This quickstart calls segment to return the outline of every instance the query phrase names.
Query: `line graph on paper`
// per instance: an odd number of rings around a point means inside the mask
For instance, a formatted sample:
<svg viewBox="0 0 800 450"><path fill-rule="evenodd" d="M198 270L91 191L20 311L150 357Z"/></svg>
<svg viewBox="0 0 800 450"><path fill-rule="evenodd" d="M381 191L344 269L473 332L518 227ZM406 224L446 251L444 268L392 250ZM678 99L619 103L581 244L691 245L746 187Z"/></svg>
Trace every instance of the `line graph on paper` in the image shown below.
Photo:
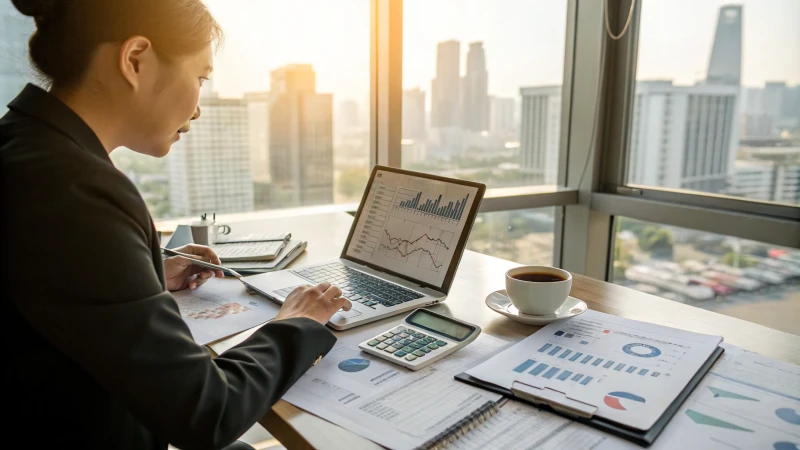
<svg viewBox="0 0 800 450"><path fill-rule="evenodd" d="M251 309L237 302L232 302L225 298L217 295L197 292L191 297L183 298L176 298L182 317L197 320L218 320L223 318L229 316L245 313Z"/></svg>
<svg viewBox="0 0 800 450"><path fill-rule="evenodd" d="M383 256L402 262L407 265L434 272L438 272L445 262L451 247L454 233L421 223L404 219L394 216L390 216L383 233L376 251Z"/></svg>

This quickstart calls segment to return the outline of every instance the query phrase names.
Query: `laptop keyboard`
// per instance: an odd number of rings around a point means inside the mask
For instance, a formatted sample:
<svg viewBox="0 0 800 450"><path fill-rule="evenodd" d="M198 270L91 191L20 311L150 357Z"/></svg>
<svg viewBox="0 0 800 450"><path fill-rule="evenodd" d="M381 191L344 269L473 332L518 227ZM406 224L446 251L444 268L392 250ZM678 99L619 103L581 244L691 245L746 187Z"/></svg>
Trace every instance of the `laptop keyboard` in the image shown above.
<svg viewBox="0 0 800 450"><path fill-rule="evenodd" d="M339 263L332 263L326 265L313 267L296 271L300 275L317 283L328 282L341 288L343 292L343 296L353 302L357 302L374 309L377 304L389 307L424 297L423 295L395 284L350 268Z"/></svg>

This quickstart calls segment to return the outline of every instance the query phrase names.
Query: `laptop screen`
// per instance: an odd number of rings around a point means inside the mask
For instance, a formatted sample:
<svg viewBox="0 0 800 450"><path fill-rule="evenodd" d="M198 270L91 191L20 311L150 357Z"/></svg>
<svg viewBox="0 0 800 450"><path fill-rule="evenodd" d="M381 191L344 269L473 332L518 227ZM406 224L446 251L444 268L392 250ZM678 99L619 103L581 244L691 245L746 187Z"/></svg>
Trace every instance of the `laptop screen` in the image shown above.
<svg viewBox="0 0 800 450"><path fill-rule="evenodd" d="M448 275L453 275L463 250L465 241L485 189L483 185L421 174L417 175L403 171L377 167L361 205L345 251L345 256L420 282L431 287L442 288Z"/></svg>

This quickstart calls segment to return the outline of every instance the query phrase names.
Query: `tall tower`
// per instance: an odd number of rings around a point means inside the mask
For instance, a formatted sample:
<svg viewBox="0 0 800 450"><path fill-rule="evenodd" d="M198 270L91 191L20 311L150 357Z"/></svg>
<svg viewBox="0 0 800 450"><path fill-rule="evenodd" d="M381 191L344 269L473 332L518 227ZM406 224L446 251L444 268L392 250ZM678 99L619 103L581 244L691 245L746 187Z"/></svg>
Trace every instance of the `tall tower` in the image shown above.
<svg viewBox="0 0 800 450"><path fill-rule="evenodd" d="M462 98L463 114L463 128L478 132L489 129L489 107L488 84L488 73L486 69L486 60L482 42L470 43L467 58L467 66L466 73L462 81L463 94Z"/></svg>
<svg viewBox="0 0 800 450"><path fill-rule="evenodd" d="M277 69L271 72L269 152L271 178L273 185L273 207L303 206L333 203L333 98L331 94L315 93L315 72L310 64L292 64Z"/></svg>
<svg viewBox="0 0 800 450"><path fill-rule="evenodd" d="M403 139L411 139L417 141L424 141L427 135L426 126L426 108L425 110L426 93L418 87L403 91L403 106L402 133Z"/></svg>
<svg viewBox="0 0 800 450"><path fill-rule="evenodd" d="M0 1L0 116L5 114L6 106L19 92L25 85L26 81L33 72L28 61L28 40L35 28L33 19L20 14L9 1Z"/></svg>
<svg viewBox="0 0 800 450"><path fill-rule="evenodd" d="M432 105L431 116L431 127L436 128L456 127L461 125L460 103L460 42L455 40L440 42L437 47L437 59L436 78L432 79L431 100Z"/></svg>
<svg viewBox="0 0 800 450"><path fill-rule="evenodd" d="M532 184L553 184L557 182L559 155L561 103L561 86L542 86L538 87L520 87L520 93L522 97L522 108L520 138L521 145L520 154L522 171L529 175Z"/></svg>
<svg viewBox="0 0 800 450"><path fill-rule="evenodd" d="M740 85L741 79L742 33L742 5L727 5L720 8L715 36L707 73L706 82L710 84Z"/></svg>

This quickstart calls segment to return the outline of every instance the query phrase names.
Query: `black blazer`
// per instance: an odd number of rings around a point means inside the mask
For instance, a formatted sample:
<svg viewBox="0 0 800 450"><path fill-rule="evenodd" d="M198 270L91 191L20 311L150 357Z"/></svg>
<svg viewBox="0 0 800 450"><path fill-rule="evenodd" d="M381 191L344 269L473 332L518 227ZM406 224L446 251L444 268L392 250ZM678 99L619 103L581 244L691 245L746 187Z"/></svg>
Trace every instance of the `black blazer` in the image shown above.
<svg viewBox="0 0 800 450"><path fill-rule="evenodd" d="M310 319L298 318L267 324L242 344L213 359L206 348L195 344L170 293L166 290L159 244L148 210L134 185L114 167L98 138L82 119L54 96L30 84L9 105L10 110L0 121L0 174L2 217L2 298L1 323L4 347L0 406L6 411L0 447L19 439L53 448L164 449L168 442L182 449L219 448L230 443L255 423L316 360L331 349L336 339L325 327Z"/></svg>

